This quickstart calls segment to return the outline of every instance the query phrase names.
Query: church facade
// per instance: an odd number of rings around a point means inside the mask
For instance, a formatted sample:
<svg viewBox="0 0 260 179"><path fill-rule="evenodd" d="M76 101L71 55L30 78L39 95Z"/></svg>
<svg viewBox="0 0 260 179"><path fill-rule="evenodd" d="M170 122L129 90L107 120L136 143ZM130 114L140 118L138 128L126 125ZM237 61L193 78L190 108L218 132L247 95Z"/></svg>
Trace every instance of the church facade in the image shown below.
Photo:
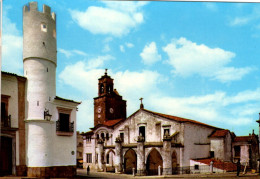
<svg viewBox="0 0 260 179"><path fill-rule="evenodd" d="M0 175L15 175L33 177L72 177L76 175L76 157L77 147L76 122L76 116L77 106L81 103L72 100L61 98L56 95L56 77L57 57L56 34L56 16L49 6L43 5L43 12L38 11L38 7L37 2L30 2L29 5L25 5L23 9L23 54L24 76L20 76L6 72L2 72L1 87L2 85L1 98L1 145Z"/></svg>
<svg viewBox="0 0 260 179"><path fill-rule="evenodd" d="M195 173L200 171L196 166L203 165L209 166L211 161L215 163L214 171L231 171L235 170L234 164L240 157L242 162L251 162L250 165L256 167L259 150L259 143L258 138L253 132L250 139L239 144L239 137L227 130L205 124L197 121L179 117L155 112L145 109L141 99L140 108L128 117L126 117L126 102L113 87L113 79L105 73L99 80L98 87L99 90L98 97L94 98L94 127L88 132L84 133L84 140L83 165L85 169L89 165L93 170L110 172L123 173L142 175L157 175L159 174L168 175L180 173ZM253 149L255 153L255 157L249 156L248 152ZM225 162L228 167L223 168ZM249 142L253 140L257 143ZM243 150L246 146L248 150ZM204 172L209 172L209 168Z"/></svg>

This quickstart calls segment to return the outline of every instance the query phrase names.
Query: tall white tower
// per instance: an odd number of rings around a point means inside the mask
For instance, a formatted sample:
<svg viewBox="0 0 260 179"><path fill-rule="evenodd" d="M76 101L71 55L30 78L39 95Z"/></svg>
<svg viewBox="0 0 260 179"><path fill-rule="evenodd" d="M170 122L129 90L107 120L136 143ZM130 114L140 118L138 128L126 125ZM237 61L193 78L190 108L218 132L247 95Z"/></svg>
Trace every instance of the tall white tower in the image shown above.
<svg viewBox="0 0 260 179"><path fill-rule="evenodd" d="M57 60L56 29L56 21L55 14L51 12L51 8L43 4L43 12L38 11L38 7L37 2L30 2L28 6L24 6L23 13L23 53L24 75L27 79L26 86L26 109L27 107L26 121L27 169L27 175L30 177L73 177L76 173L76 156L75 154L76 148L76 117L77 106L81 103L66 99L56 96L56 72Z"/></svg>
<svg viewBox="0 0 260 179"><path fill-rule="evenodd" d="M47 107L48 103L54 99L56 95L56 67L57 61L56 48L56 25L55 14L51 12L51 8L43 4L43 12L39 12L37 2L30 2L28 6L24 6L23 13L23 53L24 75L27 79L26 90L27 97L26 102L28 110L26 124L27 122L27 159L28 175L31 176L31 173L35 172L35 167L48 167L52 166L52 157L53 153L52 144L53 129L55 128L55 123L52 121L48 121L44 119L44 112Z"/></svg>
<svg viewBox="0 0 260 179"><path fill-rule="evenodd" d="M29 6L24 6L23 17L23 52L24 74L28 81L27 86L28 117L29 120L44 119L44 111L46 107L46 102L52 100L56 95L56 75L57 57L56 34L56 24L55 13L51 13L51 8L43 4L43 12L39 12L37 7L37 2L30 2Z"/></svg>

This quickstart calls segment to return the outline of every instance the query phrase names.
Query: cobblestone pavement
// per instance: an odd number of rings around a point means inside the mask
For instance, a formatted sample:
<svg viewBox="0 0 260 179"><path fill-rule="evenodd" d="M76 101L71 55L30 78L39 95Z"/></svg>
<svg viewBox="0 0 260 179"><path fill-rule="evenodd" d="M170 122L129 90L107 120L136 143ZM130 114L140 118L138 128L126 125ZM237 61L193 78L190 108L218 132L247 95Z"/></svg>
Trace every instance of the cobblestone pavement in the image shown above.
<svg viewBox="0 0 260 179"><path fill-rule="evenodd" d="M91 171L90 174L91 175L87 175L86 169L78 169L77 172L77 177L75 177L75 179L79 179L84 178L89 179L87 178L106 179L122 179L120 178L126 179L130 178L141 179L163 178L170 178L174 179L181 178L204 178L217 179L222 178L235 179L239 178L246 179L248 178L253 179L260 179L260 175L256 173L247 173L244 175L242 174L238 177L237 178L236 173L232 173L210 174L189 174L177 175L157 176L135 176L124 174L107 173L103 172L95 172ZM31 179L33 178L25 177L19 177L9 176L7 177L0 177L0 179Z"/></svg>
<svg viewBox="0 0 260 179"><path fill-rule="evenodd" d="M158 176L135 176L123 174L108 173L102 172L90 172L90 174L91 175L87 176L86 170L82 169L78 169L77 173L79 178L90 178L109 179L128 178L144 179L157 178L174 178L172 179L181 178L208 178L212 179L225 178L230 178L228 179L237 178L235 179L240 178L244 179L248 178L252 179L256 179L260 178L259 174L253 173L246 173L245 175L241 174L240 175L238 178L236 175L236 173L230 173L212 174L190 174L176 175Z"/></svg>

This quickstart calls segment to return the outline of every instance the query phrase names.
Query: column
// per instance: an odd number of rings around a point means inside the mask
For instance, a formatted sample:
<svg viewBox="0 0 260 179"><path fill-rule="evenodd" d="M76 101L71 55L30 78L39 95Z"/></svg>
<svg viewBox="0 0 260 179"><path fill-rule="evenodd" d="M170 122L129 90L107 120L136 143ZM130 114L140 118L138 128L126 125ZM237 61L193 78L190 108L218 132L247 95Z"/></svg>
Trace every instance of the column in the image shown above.
<svg viewBox="0 0 260 179"><path fill-rule="evenodd" d="M115 141L115 173L121 173L122 171L122 141L120 137L117 137Z"/></svg>
<svg viewBox="0 0 260 179"><path fill-rule="evenodd" d="M138 136L137 145L137 175L146 175L145 159L144 143L144 137L142 136Z"/></svg>
<svg viewBox="0 0 260 179"><path fill-rule="evenodd" d="M104 171L104 165L103 167L104 159L104 141L101 139L99 139L98 142L98 171L102 171L100 172Z"/></svg>
<svg viewBox="0 0 260 179"><path fill-rule="evenodd" d="M163 175L172 175L172 164L171 147L171 138L168 133L168 135L163 136Z"/></svg>

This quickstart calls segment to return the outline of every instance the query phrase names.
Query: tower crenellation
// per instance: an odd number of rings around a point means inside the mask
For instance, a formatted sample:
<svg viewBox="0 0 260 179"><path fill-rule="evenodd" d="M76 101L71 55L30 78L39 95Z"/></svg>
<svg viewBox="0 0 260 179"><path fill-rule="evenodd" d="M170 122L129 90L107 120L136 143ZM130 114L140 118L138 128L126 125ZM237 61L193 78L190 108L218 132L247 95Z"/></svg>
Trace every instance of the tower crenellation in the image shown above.
<svg viewBox="0 0 260 179"><path fill-rule="evenodd" d="M56 19L54 11L51 14L51 8L44 4L42 12L38 11L38 2L30 2L29 5L24 6L23 11L23 55L24 71L24 75L27 79L27 96L29 109L28 114L28 119L44 119L44 110L47 108L46 103L52 99L54 99L56 95L56 77L57 55L56 25Z"/></svg>

